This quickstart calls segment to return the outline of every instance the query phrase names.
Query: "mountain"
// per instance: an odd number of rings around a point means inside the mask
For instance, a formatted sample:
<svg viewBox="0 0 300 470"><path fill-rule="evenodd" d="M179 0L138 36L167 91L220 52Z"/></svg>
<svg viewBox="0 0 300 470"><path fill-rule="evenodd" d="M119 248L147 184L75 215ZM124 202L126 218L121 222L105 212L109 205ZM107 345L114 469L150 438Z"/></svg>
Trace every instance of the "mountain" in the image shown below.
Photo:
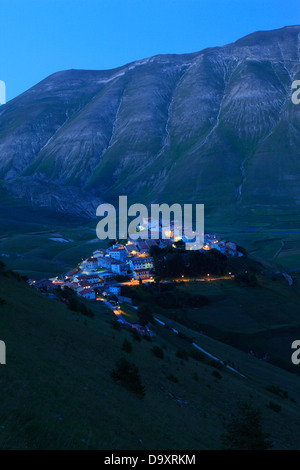
<svg viewBox="0 0 300 470"><path fill-rule="evenodd" d="M103 201L113 202L120 194L127 194L130 200L145 203L154 202L192 202L204 203L210 213L225 213L227 209L247 214L257 207L282 208L295 208L300 200L300 107L291 103L292 81L300 78L300 26L289 26L278 30L257 32L225 46L209 48L193 54L175 55L161 55L137 61L113 70L99 71L71 70L55 73L0 108L0 176L2 189L30 203L52 208L56 211L90 217L94 217L96 206Z"/></svg>

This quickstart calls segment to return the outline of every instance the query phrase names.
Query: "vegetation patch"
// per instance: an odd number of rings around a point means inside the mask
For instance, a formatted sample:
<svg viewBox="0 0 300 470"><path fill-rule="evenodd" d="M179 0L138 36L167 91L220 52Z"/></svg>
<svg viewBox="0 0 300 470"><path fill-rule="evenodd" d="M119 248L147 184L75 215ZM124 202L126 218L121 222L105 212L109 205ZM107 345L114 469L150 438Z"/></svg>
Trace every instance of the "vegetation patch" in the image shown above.
<svg viewBox="0 0 300 470"><path fill-rule="evenodd" d="M120 383L129 390L133 392L141 398L145 395L145 388L142 383L140 375L137 366L123 358L122 358L116 363L115 368L111 371L111 376L115 381Z"/></svg>

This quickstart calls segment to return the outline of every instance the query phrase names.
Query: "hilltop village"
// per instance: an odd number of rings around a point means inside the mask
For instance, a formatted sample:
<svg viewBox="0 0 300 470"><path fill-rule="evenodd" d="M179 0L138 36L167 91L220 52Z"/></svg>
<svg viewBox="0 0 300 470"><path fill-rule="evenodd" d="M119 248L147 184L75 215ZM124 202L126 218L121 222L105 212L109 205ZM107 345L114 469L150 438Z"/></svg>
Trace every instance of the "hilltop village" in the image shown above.
<svg viewBox="0 0 300 470"><path fill-rule="evenodd" d="M44 279L37 281L29 279L29 283L39 289L51 291L54 288L60 286L62 289L66 287L70 288L79 296L86 299L95 300L101 295L115 295L120 301L124 301L121 295L121 289L122 283L128 282L132 284L143 282L147 283L154 282L156 276L154 259L151 255L154 246L162 250L168 247L181 250L185 249L185 245L184 238L175 240L172 225L171 230L158 240L146 239L140 239L133 241L129 239L123 243L115 243L105 249L98 249L88 258L81 260L77 267L61 276L49 279ZM227 257L235 257L242 256L235 243L227 241L221 240L213 233L204 233L204 244L199 252L207 252L214 249L221 253ZM152 222L144 221L144 226L148 225ZM162 224L160 224L160 236L161 234Z"/></svg>

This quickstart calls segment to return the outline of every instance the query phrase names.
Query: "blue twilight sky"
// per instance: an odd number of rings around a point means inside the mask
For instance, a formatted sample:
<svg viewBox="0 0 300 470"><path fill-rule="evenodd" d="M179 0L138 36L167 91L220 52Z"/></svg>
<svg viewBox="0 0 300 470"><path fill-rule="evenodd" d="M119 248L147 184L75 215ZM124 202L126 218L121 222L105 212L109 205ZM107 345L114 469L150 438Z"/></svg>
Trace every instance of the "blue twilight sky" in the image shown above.
<svg viewBox="0 0 300 470"><path fill-rule="evenodd" d="M0 0L0 42L1 46L0 79L6 82L8 100L21 93L52 73L70 68L93 69L104 69L113 68L138 59L162 53L181 53L198 51L206 47L226 44L254 31L273 29L300 23L300 0L99 0Z"/></svg>

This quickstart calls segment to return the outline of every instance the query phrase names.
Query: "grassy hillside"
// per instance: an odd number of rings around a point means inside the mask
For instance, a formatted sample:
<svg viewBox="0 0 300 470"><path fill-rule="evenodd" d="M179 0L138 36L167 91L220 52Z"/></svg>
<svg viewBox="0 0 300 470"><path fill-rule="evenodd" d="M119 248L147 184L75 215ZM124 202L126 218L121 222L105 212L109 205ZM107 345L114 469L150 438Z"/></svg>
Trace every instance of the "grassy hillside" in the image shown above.
<svg viewBox="0 0 300 470"><path fill-rule="evenodd" d="M5 276L0 274L0 297L7 302L0 307L0 331L7 348L7 364L1 367L0 448L46 448L75 449L79 448L120 449L213 449L222 447L223 419L229 416L239 400L250 400L262 410L264 430L271 433L274 448L299 449L300 417L300 403L278 397L266 390L265 386L276 385L288 392L289 397L297 400L300 392L300 381L298 377L193 331L197 343L220 357L228 358L239 365L246 379L226 370L219 371L221 379L212 374L216 370L207 360L181 359L176 354L179 348L186 348L186 343L168 330L157 325L152 327L157 336L151 341L135 341L129 331L116 331L111 325L113 314L101 304L90 302L89 306L94 310L95 318L91 319L70 312L65 305L37 292L11 275ZM138 367L146 392L142 399L111 379L110 374L116 363L123 356ZM153 354L152 349L155 345L161 347L165 357L161 360ZM282 407L280 412L275 412L267 406L271 399ZM123 352L122 347L125 337L132 345L132 352ZM171 373L179 382L168 379Z"/></svg>
<svg viewBox="0 0 300 470"><path fill-rule="evenodd" d="M153 310L165 318L179 323L199 332L202 332L218 340L236 347L247 352L252 351L260 358L267 356L269 361L283 368L296 372L295 366L291 362L291 343L300 336L300 318L299 314L300 298L299 282L296 276L291 287L281 274L271 275L266 272L256 275L257 285L251 285L244 283L239 284L231 277L201 281L183 282L177 285L172 291L159 294L156 286L138 286L127 288L126 295L130 295L138 302L145 302L151 305ZM190 303L187 299L204 296L206 304L202 305ZM248 260L248 266L254 261ZM246 259L241 258L242 262L246 263ZM178 298L182 299L178 305Z"/></svg>

